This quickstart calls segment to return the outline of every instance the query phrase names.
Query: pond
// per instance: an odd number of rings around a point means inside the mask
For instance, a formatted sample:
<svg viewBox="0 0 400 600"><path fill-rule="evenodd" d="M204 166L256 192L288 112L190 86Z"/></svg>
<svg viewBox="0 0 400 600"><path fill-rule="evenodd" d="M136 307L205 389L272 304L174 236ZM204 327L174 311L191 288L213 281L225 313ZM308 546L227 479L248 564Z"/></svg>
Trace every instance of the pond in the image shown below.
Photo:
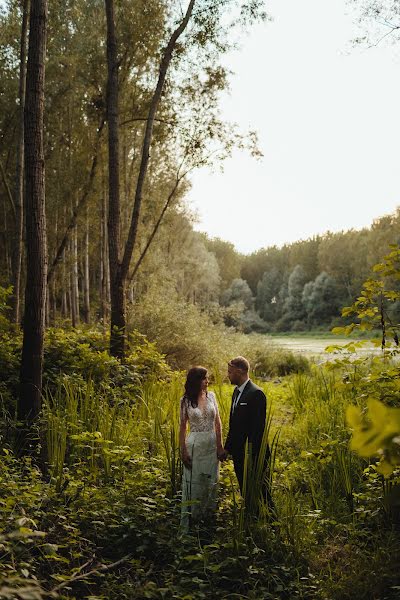
<svg viewBox="0 0 400 600"><path fill-rule="evenodd" d="M325 348L332 345L345 345L352 341L356 342L357 340L344 337L330 336L313 337L296 335L297 336L268 336L268 340L275 345L295 352L304 354L309 357L314 356L328 360L338 355L325 352ZM361 355L376 354L380 352L380 347L377 348L370 342L357 349L356 355Z"/></svg>

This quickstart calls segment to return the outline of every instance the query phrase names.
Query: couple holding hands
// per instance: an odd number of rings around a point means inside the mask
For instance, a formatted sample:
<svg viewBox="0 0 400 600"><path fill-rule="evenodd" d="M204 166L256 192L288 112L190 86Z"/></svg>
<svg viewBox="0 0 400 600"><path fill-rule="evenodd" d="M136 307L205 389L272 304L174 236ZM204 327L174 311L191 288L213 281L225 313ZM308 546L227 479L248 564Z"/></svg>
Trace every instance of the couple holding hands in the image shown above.
<svg viewBox="0 0 400 600"><path fill-rule="evenodd" d="M217 401L214 393L208 390L208 371L203 367L193 367L188 371L185 386L185 393L181 399L180 412L180 448L183 465L181 526L185 531L194 523L212 521L215 515L217 496L217 487L219 472L219 461L223 461L230 455L233 460L235 471L241 492L243 491L246 443L252 448L253 465L260 451L264 433L266 418L266 397L263 391L249 379L249 362L241 355L228 362L228 377L231 383L236 386L233 392L229 423L229 430L224 446L222 440L222 430ZM262 492L265 499L270 497L265 483ZM266 467L270 449L266 450ZM190 432L187 436L188 423L190 427Z"/></svg>

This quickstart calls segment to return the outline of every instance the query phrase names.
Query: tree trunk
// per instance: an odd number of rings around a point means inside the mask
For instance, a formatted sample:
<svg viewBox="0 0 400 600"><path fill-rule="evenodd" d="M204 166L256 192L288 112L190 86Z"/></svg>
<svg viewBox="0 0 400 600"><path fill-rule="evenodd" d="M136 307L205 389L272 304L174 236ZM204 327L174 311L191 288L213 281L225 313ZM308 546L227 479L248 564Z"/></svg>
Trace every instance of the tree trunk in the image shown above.
<svg viewBox="0 0 400 600"><path fill-rule="evenodd" d="M90 324L90 285L89 250L89 215L87 207L86 209L86 225L85 229L84 252L84 276L83 281L84 303L84 311L83 309L85 323Z"/></svg>
<svg viewBox="0 0 400 600"><path fill-rule="evenodd" d="M50 318L49 323L52 327L55 325L57 312L57 290L55 278L48 284L48 292L50 295ZM59 210L57 205L55 212L54 234L55 240L56 246L58 242L59 213ZM57 190L57 195L60 196L60 184L58 179Z"/></svg>
<svg viewBox="0 0 400 600"><path fill-rule="evenodd" d="M124 287L125 281L121 274L121 266L119 258L120 244L120 192L119 169L119 136L118 125L119 115L118 98L119 94L118 83L118 75L119 67L117 43L115 29L114 0L105 0L107 24L107 62L108 70L107 93L108 152L109 196L108 229L109 263L111 298L111 316L110 351L112 355L120 358L124 357L125 343L125 300Z"/></svg>
<svg viewBox="0 0 400 600"><path fill-rule="evenodd" d="M79 323L80 319L79 310L79 296L78 273L78 267L77 244L77 233L76 228L71 239L71 245L70 243L72 260L71 267L71 294L72 316L72 326L77 327Z"/></svg>
<svg viewBox="0 0 400 600"><path fill-rule="evenodd" d="M106 190L104 189L101 201L100 236L101 240L100 263L100 297L101 301L100 312L101 319L105 322L108 317L109 293L109 283L108 285L109 277L108 256L107 249L108 245L107 236L107 223L106 216L107 212L106 195Z"/></svg>
<svg viewBox="0 0 400 600"><path fill-rule="evenodd" d="M10 281L11 265L9 247L9 238L8 225L7 212L6 207L4 202L3 204L3 221L4 227L3 231L4 243L4 255L6 275L6 280Z"/></svg>
<svg viewBox="0 0 400 600"><path fill-rule="evenodd" d="M144 259L151 244L159 228L167 210L178 189L180 181L182 180L185 175L180 176L182 177L177 177L175 184L166 201L159 217L155 224L153 229L145 246L139 257L139 258L134 267L131 275L129 278L130 283L134 279L141 264Z"/></svg>
<svg viewBox="0 0 400 600"><path fill-rule="evenodd" d="M80 305L79 282L79 277L78 254L78 231L76 227L74 237L74 252L73 271L73 275L74 289L76 309L77 321L78 326L80 322Z"/></svg>
<svg viewBox="0 0 400 600"><path fill-rule="evenodd" d="M67 289L67 280L66 257L66 252L67 248L65 247L63 251L62 258L62 298L61 311L63 318L68 318L69 314L68 294ZM66 222L66 207L64 204L64 222Z"/></svg>
<svg viewBox="0 0 400 600"><path fill-rule="evenodd" d="M54 279L50 286L51 292L51 296L50 317L50 325L53 326L55 325L57 314L57 296L56 283Z"/></svg>
<svg viewBox="0 0 400 600"><path fill-rule="evenodd" d="M50 324L50 289L51 288L47 287L46 292L46 300L45 319L45 328L48 328Z"/></svg>
<svg viewBox="0 0 400 600"><path fill-rule="evenodd" d="M72 262L69 267L69 299L71 318L71 323L72 327L76 327L77 323L76 308L76 298L74 289L73 272L73 267ZM71 239L69 244L71 257L73 255L73 239Z"/></svg>
<svg viewBox="0 0 400 600"><path fill-rule="evenodd" d="M24 142L24 121L26 78L26 53L28 26L29 0L23 0L22 5L22 22L20 46L20 63L19 86L19 125L16 167L15 204L16 213L15 226L12 254L12 274L13 294L11 300L12 313L11 318L14 323L19 323L20 319L20 314L21 294L20 290L21 282L21 270L23 243L23 184Z"/></svg>
<svg viewBox="0 0 400 600"><path fill-rule="evenodd" d="M185 16L180 24L171 36L163 55L160 65L158 81L151 102L145 130L141 156L141 161L136 188L134 205L128 237L125 247L122 262L122 273L125 279L128 275L129 268L137 238L137 233L140 215L143 190L145 180L150 156L150 146L152 138L154 122L156 114L161 97L167 73L177 41L186 28L191 16L195 2L195 0L190 0Z"/></svg>
<svg viewBox="0 0 400 600"><path fill-rule="evenodd" d="M61 314L63 318L67 318L68 314L67 290L66 270L65 265L65 257L64 257L62 271L62 287L61 308ZM65 249L64 251L64 255L65 255Z"/></svg>
<svg viewBox="0 0 400 600"><path fill-rule="evenodd" d="M23 342L20 379L20 392L18 404L18 418L29 423L37 417L41 407L44 324L46 301L46 288L47 266L46 243L45 184L43 136L45 60L46 46L47 0L33 0L30 12L29 43L26 84L26 97L24 118L25 138L25 172L26 176L25 195L26 251L27 266Z"/></svg>
<svg viewBox="0 0 400 600"><path fill-rule="evenodd" d="M100 318L103 322L105 319L105 299L104 288L105 264L106 266L104 251L105 242L104 235L104 225L103 202L103 197L101 198L100 219L100 249L99 278L99 288L100 308L99 312Z"/></svg>
<svg viewBox="0 0 400 600"><path fill-rule="evenodd" d="M109 137L109 238L111 297L111 331L110 350L112 355L122 358L124 356L126 325L125 310L125 287L128 276L130 264L137 239L137 233L140 216L143 191L150 155L150 148L155 118L161 97L167 73L177 41L180 36L186 28L192 14L195 0L190 0L186 13L180 24L173 32L162 57L157 84L150 105L145 131L141 154L141 161L136 188L134 204L128 236L125 246L122 261L119 260L120 241L119 237L120 221L119 160L118 115L118 64L113 0L105 0L107 20L107 51L108 73L107 98L107 114Z"/></svg>

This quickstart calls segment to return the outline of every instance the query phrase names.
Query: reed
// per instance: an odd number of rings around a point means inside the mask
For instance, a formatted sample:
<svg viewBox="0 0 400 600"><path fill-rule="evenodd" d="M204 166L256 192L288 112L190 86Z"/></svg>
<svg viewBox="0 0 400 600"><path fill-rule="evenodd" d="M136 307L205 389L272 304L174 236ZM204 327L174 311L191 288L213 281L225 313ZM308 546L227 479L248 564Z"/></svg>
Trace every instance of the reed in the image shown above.
<svg viewBox="0 0 400 600"><path fill-rule="evenodd" d="M67 379L59 385L54 393L47 391L44 396L42 416L42 427L45 431L46 453L49 469L58 491L62 488L64 467L78 462L85 464L92 476L97 479L103 473L106 478L112 477L112 464L120 464L132 453L136 437L136 429L133 406L123 401L112 404L95 389L93 382L89 380L85 385L75 385Z"/></svg>

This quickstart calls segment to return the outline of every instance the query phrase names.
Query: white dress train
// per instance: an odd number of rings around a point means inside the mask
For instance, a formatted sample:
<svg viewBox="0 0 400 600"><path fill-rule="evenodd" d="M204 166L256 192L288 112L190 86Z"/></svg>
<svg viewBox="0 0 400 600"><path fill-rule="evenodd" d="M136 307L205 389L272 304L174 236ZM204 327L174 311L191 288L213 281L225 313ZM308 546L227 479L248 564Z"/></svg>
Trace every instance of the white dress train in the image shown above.
<svg viewBox="0 0 400 600"><path fill-rule="evenodd" d="M188 453L192 460L192 469L183 468L182 490L181 527L187 532L191 525L203 521L209 521L214 517L217 506L217 490L219 475L219 462L217 456L217 450L215 426L215 419L218 412L218 406L213 392L208 392L205 405L202 409L198 407L193 408L186 398L181 398L181 420L187 416L190 427L190 432L186 439L186 445Z"/></svg>

